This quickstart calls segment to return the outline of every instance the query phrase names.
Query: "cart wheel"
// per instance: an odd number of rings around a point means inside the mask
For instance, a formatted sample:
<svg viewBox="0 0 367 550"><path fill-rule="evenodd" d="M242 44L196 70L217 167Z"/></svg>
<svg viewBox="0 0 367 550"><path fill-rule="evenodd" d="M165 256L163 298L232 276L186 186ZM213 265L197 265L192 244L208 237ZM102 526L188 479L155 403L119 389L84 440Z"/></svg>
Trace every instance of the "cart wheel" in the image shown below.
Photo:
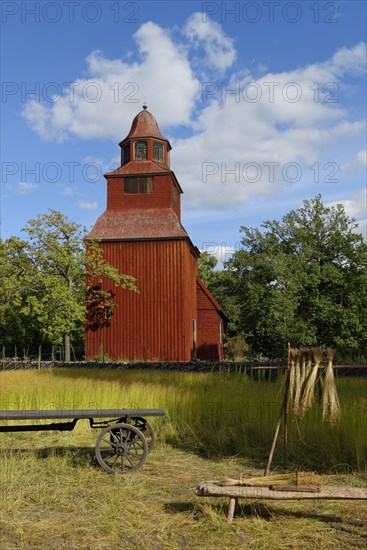
<svg viewBox="0 0 367 550"><path fill-rule="evenodd" d="M155 444L156 439L154 430L152 425L145 418L141 417L131 417L131 424L139 429L144 435L147 442L148 450L148 454L152 450Z"/></svg>
<svg viewBox="0 0 367 550"><path fill-rule="evenodd" d="M100 433L97 439L95 449L95 454L98 462L104 470L111 474L125 474L136 470L142 466L148 453L148 446L145 438L143 434L137 427L123 423L118 423L107 427Z"/></svg>

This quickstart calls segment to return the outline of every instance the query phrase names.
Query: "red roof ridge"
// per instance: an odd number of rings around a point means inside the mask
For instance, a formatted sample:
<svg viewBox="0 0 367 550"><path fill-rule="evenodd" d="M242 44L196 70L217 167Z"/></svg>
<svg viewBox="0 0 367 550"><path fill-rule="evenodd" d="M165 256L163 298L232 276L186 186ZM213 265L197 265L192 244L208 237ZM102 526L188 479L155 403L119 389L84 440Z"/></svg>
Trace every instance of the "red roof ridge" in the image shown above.
<svg viewBox="0 0 367 550"><path fill-rule="evenodd" d="M145 159L143 160L135 160L134 162L130 162L116 169L111 172L106 173L105 176L117 175L132 174L146 175L160 173L168 173L172 171L168 168L157 163L152 160Z"/></svg>

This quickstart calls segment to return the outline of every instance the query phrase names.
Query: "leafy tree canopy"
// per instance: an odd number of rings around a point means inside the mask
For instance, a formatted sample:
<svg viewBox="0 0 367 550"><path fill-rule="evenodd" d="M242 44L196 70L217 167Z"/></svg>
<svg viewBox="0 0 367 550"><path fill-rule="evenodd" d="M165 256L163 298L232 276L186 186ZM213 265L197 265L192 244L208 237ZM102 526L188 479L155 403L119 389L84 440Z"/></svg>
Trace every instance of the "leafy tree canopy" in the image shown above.
<svg viewBox="0 0 367 550"><path fill-rule="evenodd" d="M357 231L355 220L347 216L342 205L325 206L319 194L313 199L304 201L302 207L285 215L281 221L266 221L258 228L241 227L242 246L225 265L223 270L216 270L217 259L204 251L199 259L199 275L222 306L230 321L228 328L230 337L238 335L251 346L252 351L274 356L283 354L289 340L295 347L317 345L334 346L343 357L366 356L367 342L367 244ZM114 308L112 292L103 291L97 283L103 276L111 281L111 290L115 285L136 291L135 279L121 274L104 260L103 251L97 241L88 241L88 246L84 247L85 229L54 210L29 222L24 229L25 240L13 236L0 244L0 328L2 336L1 345L35 348L44 343L64 344L66 359L70 353L70 342L81 343L84 336L86 302Z"/></svg>
<svg viewBox="0 0 367 550"><path fill-rule="evenodd" d="M283 353L289 340L294 346L323 345L336 347L345 355L357 355L367 349L367 245L361 234L357 233L355 220L347 216L342 205L325 206L320 195L313 199L304 201L303 206L286 214L281 221L265 221L260 229L241 226L242 246L225 265L224 275L217 275L210 288L230 316L230 308L235 314L232 325L236 332L243 334L254 350L274 355ZM225 291L221 290L220 278L224 283Z"/></svg>
<svg viewBox="0 0 367 550"><path fill-rule="evenodd" d="M87 233L86 228L68 220L66 216L51 209L48 213L31 220L22 231L28 236L24 241L14 236L1 244L1 267L3 268L0 282L3 298L0 304L4 317L4 322L9 324L9 329L5 325L3 345L16 342L28 343L26 339L64 345L65 360L70 360L70 343L81 341L84 335L86 308L86 292L90 300L103 300L109 307L113 306L111 293L104 292L95 285L95 277L106 277L115 285L136 291L135 278L121 274L103 259L103 251L96 241L88 241L88 245L84 247L84 239Z"/></svg>

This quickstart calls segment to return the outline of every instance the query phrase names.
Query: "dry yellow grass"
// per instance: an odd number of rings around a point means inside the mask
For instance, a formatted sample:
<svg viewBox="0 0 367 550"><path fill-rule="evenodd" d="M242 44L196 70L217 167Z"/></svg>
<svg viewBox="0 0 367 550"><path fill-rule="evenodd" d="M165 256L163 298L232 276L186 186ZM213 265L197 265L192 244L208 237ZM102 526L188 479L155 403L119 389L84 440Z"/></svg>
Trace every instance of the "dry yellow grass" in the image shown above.
<svg viewBox="0 0 367 550"><path fill-rule="evenodd" d="M180 549L211 550L244 549L346 549L365 548L367 539L367 510L364 502L268 502L261 504L244 500L232 525L226 525L228 499L201 499L195 496L195 486L202 481L227 477L239 479L240 475L261 476L264 464L257 454L257 470L246 456L246 445L236 458L213 459L214 454L207 453L207 458L197 455L212 441L220 448L229 449L224 435L240 443L248 432L254 436L268 423L272 434L278 404L267 406L260 401L264 386L247 382L226 377L179 375L167 373L75 372L36 372L0 373L0 390L4 408L72 408L131 406L162 407L169 411L169 416L154 421L158 436L157 445L140 471L122 478L109 476L94 461L94 446L98 431L90 429L86 420L79 423L73 432L45 432L0 434L0 550L52 550L157 550ZM330 479L336 484L367 486L366 473L338 475ZM245 419L246 407L241 404L248 383L248 394L257 400L240 432L234 430L238 425L237 417ZM361 412L359 403L357 409L348 410L348 419L359 422ZM226 393L231 395L233 411L224 408ZM364 448L361 444L361 464L365 464ZM358 423L358 432L365 443L364 433ZM355 388L351 386L351 398L355 404ZM187 429L178 430L184 417ZM189 442L197 440L202 444L190 447ZM207 408L202 411L203 398L207 400ZM279 391L276 385L270 385L268 390ZM260 411L259 426L255 414ZM329 432L321 432L324 441ZM175 442L176 446L167 445L167 441Z"/></svg>
<svg viewBox="0 0 367 550"><path fill-rule="evenodd" d="M1 481L0 546L3 550L24 549L112 550L117 549L156 550L181 549L219 550L248 548L259 549L363 548L367 538L367 510L363 502L350 503L316 502L308 503L242 502L231 527L226 524L228 499L199 499L193 493L199 481L226 476L237 477L246 470L248 475L260 474L243 460L231 459L213 461L161 444L151 453L141 472L120 478L110 476L94 464L92 442L89 435L80 431L77 438L82 440L84 447L74 447L66 434L49 434L53 446L47 450L43 447L45 440L34 441L31 433L16 442L9 439L1 445ZM333 478L339 483L366 484L366 479L360 475Z"/></svg>

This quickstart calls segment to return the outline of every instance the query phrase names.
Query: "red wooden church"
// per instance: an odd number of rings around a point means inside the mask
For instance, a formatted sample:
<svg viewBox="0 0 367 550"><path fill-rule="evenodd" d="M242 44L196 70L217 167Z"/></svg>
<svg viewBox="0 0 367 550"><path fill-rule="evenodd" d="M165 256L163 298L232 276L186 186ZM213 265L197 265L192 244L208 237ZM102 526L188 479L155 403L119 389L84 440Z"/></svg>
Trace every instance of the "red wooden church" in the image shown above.
<svg viewBox="0 0 367 550"><path fill-rule="evenodd" d="M115 360L172 361L189 361L194 358L206 360L221 360L223 356L223 341L225 316L220 306L198 276L197 259L201 253L193 244L181 223L180 203L181 187L174 173L170 168L170 143L161 133L154 117L145 107L134 119L129 133L121 143L121 167L105 176L107 180L107 208L97 221L88 238L99 240L104 251L104 258L122 273L134 276L140 294L115 287L107 280L102 281L102 290L112 290L117 307L107 312L103 323L86 323L86 358L91 359L102 352Z"/></svg>

